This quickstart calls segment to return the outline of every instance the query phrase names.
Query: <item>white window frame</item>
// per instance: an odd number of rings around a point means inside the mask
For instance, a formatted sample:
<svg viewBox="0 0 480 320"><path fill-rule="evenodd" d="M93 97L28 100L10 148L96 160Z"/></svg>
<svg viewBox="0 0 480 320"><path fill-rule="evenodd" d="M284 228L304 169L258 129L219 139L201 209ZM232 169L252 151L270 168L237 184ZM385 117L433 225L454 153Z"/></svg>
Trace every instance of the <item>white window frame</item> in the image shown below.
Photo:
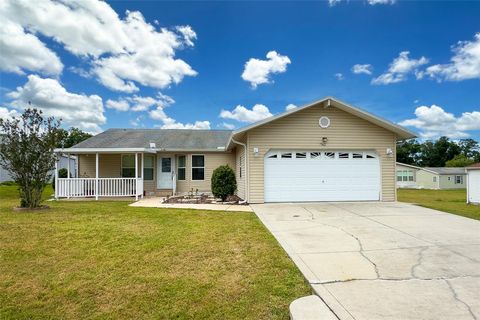
<svg viewBox="0 0 480 320"><path fill-rule="evenodd" d="M415 182L415 177L414 172L413 170L405 169L400 169L402 170L397 170L396 175L396 181L399 182ZM410 180L410 177L412 177L412 180ZM400 181L399 179L400 177Z"/></svg>
<svg viewBox="0 0 480 320"><path fill-rule="evenodd" d="M244 159L244 157L245 159L244 154L242 154L241 156L240 154L239 161L239 178L241 178L245 175L243 175L243 170L244 164L243 166Z"/></svg>
<svg viewBox="0 0 480 320"><path fill-rule="evenodd" d="M121 170L120 174L121 178L136 178L138 173L135 169L136 168L135 163L135 154L131 154L130 153L126 154L121 154ZM132 167L124 167L123 164L123 157L125 156L132 156L134 159L134 166ZM134 176L132 177L124 177L123 174L123 169L134 169Z"/></svg>
<svg viewBox="0 0 480 320"><path fill-rule="evenodd" d="M461 175L455 175L455 184L463 184L463 176ZM457 181L458 178L458 183Z"/></svg>
<svg viewBox="0 0 480 320"><path fill-rule="evenodd" d="M176 170L177 180L180 181L186 181L187 179L186 173L187 163L187 155L177 155L177 172ZM180 169L184 169L185 174L184 179L179 179L179 171ZM180 160L179 162L180 157L184 157L185 159L185 161L184 166L180 166Z"/></svg>
<svg viewBox="0 0 480 320"><path fill-rule="evenodd" d="M146 154L145 153L143 162L144 160L143 168L144 170L143 175L143 179L146 181L154 181L155 179L155 156L151 154ZM152 169L152 179L146 179L145 170L146 169ZM145 163L145 159L148 157L150 157L152 158L152 162L151 167L147 167Z"/></svg>
<svg viewBox="0 0 480 320"><path fill-rule="evenodd" d="M205 154L192 154L191 157L191 181L205 181L205 177L206 173L205 170L206 166L206 158ZM201 167L195 167L193 165L193 157L196 156L203 156L204 163L202 164L205 166ZM193 176L193 170L194 168L196 169L203 168L203 173L204 171L203 178L204 179L194 179Z"/></svg>

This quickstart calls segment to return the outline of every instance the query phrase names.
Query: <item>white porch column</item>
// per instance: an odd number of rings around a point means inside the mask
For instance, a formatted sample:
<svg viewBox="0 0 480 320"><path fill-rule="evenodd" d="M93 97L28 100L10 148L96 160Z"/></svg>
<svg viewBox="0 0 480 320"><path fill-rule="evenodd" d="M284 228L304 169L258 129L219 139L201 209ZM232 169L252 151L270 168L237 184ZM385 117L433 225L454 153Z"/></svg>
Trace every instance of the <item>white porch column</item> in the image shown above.
<svg viewBox="0 0 480 320"><path fill-rule="evenodd" d="M135 199L138 200L138 153L135 153Z"/></svg>
<svg viewBox="0 0 480 320"><path fill-rule="evenodd" d="M71 188L70 173L70 154L67 154L68 159L67 160L67 178L68 188L67 193L68 191L67 198L68 200L70 197Z"/></svg>
<svg viewBox="0 0 480 320"><path fill-rule="evenodd" d="M99 153L96 153L96 170L95 191L95 199L98 200L98 195L99 179L98 181L99 175Z"/></svg>
<svg viewBox="0 0 480 320"><path fill-rule="evenodd" d="M58 159L56 153L55 156L55 170L54 174L55 184L55 199L58 199L58 190L59 186L58 181Z"/></svg>
<svg viewBox="0 0 480 320"><path fill-rule="evenodd" d="M141 171L140 176L142 180L142 184L144 180L144 153L142 153L141 156ZM141 193L141 198L145 197L143 196L144 192Z"/></svg>

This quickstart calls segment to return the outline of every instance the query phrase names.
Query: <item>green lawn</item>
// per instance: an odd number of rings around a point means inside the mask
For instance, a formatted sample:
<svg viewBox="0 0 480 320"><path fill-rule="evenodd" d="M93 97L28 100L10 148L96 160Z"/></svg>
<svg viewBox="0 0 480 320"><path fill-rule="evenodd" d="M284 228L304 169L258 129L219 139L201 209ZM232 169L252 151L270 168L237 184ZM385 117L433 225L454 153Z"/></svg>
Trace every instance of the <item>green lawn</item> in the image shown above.
<svg viewBox="0 0 480 320"><path fill-rule="evenodd" d="M173 319L288 319L288 303L299 297L310 294L309 287L296 267L253 213L137 208L128 207L126 202L47 202L52 208L46 211L27 212L13 212L12 208L18 202L14 186L0 186L0 319L93 318L97 319L138 318Z"/></svg>
<svg viewBox="0 0 480 320"><path fill-rule="evenodd" d="M480 206L470 205L472 204L466 204L466 189L450 190L442 190L398 189L398 201L413 203L426 207L439 210L474 219L480 220Z"/></svg>

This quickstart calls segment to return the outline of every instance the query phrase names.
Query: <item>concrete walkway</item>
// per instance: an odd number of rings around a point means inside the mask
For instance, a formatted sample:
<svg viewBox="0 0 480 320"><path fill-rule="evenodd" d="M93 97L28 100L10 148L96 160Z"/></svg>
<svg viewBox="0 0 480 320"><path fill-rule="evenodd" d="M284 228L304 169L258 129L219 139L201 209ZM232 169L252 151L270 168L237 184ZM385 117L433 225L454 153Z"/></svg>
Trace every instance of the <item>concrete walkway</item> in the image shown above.
<svg viewBox="0 0 480 320"><path fill-rule="evenodd" d="M252 205L255 212L288 253L317 293L339 319L373 320L378 319L417 319L421 320L464 319L480 319L480 222L446 213L403 203L312 203L308 204L274 204Z"/></svg>
<svg viewBox="0 0 480 320"><path fill-rule="evenodd" d="M150 198L145 198L130 204L130 206L137 207L147 207L162 208L191 209L204 210L227 211L234 211L251 212L253 211L250 206L246 205L235 205L213 204L166 204L162 203L164 198L158 197L148 197Z"/></svg>

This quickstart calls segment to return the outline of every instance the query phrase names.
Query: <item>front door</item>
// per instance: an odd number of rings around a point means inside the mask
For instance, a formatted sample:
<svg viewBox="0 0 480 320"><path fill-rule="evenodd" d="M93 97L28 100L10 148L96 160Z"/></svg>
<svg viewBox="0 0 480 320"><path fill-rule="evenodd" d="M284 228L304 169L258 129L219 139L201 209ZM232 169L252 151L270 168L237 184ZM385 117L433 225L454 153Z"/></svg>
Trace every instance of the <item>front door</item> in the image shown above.
<svg viewBox="0 0 480 320"><path fill-rule="evenodd" d="M158 158L158 165L157 163L158 171L158 176L157 189L173 189L173 183L174 161L174 157L169 155L164 155L159 157Z"/></svg>

